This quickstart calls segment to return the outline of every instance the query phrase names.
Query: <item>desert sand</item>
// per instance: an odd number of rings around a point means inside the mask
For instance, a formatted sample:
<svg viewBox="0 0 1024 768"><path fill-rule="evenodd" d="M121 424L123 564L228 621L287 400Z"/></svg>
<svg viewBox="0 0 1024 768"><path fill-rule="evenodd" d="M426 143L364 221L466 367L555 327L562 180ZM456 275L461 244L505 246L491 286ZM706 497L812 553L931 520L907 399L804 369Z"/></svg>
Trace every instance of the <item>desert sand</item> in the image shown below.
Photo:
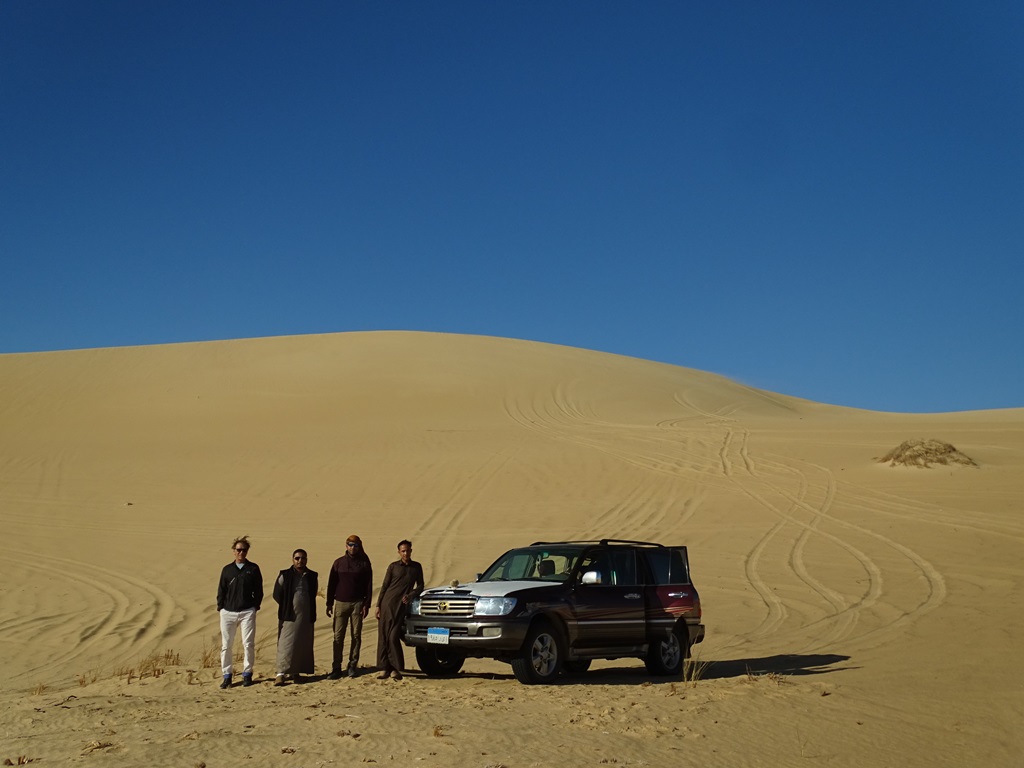
<svg viewBox="0 0 1024 768"><path fill-rule="evenodd" d="M0 762L121 766L318 765L399 762L428 766L704 765L709 766L1024 766L1024 673L1019 662L1024 638L1024 409L925 415L866 412L760 391L706 372L532 341L388 331L0 356L0 654ZM615 537L687 545L708 632L683 680L648 677L640 660L600 661L587 675L552 686L521 686L500 662L469 660L457 679L428 679L413 671L399 682L374 677L273 687L276 609L269 596L258 618L257 686L219 691L216 580L235 535L248 534L267 585L300 546L323 578L351 532L362 536L379 582L400 538L411 538L430 585L469 579L506 549L539 540ZM907 440L941 440L974 462L906 466L878 461ZM319 673L330 670L330 635L321 600L315 640ZM375 661L377 624L370 618L364 628L363 665Z"/></svg>

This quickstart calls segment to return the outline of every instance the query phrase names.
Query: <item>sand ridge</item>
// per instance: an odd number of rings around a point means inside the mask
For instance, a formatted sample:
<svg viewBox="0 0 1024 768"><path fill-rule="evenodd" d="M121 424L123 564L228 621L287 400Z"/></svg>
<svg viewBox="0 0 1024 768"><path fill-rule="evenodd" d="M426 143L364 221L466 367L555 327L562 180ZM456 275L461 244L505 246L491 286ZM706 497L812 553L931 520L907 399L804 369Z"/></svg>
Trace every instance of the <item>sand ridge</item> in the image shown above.
<svg viewBox="0 0 1024 768"><path fill-rule="evenodd" d="M885 414L828 406L757 390L705 372L554 345L480 337L390 331L0 356L0 516L5 534L0 551L4 757L67 760L101 755L111 764L219 764L234 743L261 764L403 759L441 765L562 765L568 756L620 764L663 764L685 752L715 764L960 765L1020 765L1024 745L1015 725L1024 719L1024 675L1011 663L1022 628L1024 409L953 414ZM411 538L430 585L468 579L508 547L539 539L619 537L688 544L709 634L697 651L702 673L696 684L647 678L640 661L603 662L585 676L548 689L519 686L503 664L471 661L457 680L357 681L219 692L209 657L217 631L213 591L233 536L248 533L268 585L295 546L309 550L311 568L324 574L350 532L362 535L378 584L400 538ZM950 443L978 464L914 470L877 464L876 457L919 435ZM261 680L273 673L274 604L259 616ZM330 643L321 605L315 646L320 669L330 660ZM372 619L364 630L363 664L372 663L377 639ZM136 674L169 651L159 677ZM548 734L542 754L533 747L535 732Z"/></svg>

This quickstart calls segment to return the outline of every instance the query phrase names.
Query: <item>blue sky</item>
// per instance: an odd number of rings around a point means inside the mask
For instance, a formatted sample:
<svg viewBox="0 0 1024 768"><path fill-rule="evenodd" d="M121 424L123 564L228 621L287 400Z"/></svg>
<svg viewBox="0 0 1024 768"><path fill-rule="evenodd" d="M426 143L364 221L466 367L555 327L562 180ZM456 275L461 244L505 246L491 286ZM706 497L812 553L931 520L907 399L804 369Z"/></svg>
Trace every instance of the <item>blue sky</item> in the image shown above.
<svg viewBox="0 0 1024 768"><path fill-rule="evenodd" d="M706 2L112 2L4 0L0 8L0 353L344 331L402 329L508 336L607 351L722 373L756 387L835 404L889 411L944 411L1024 406L1024 7L1017 2L710 3Z"/></svg>

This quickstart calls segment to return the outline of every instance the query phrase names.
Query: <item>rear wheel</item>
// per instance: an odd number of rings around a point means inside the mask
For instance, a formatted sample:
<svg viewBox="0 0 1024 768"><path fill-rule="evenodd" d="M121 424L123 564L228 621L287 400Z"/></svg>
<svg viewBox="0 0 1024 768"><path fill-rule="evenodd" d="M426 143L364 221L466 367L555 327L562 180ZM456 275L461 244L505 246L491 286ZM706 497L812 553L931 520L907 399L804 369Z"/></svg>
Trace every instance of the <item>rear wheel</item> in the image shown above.
<svg viewBox="0 0 1024 768"><path fill-rule="evenodd" d="M651 642L645 662L648 672L653 675L668 676L680 674L687 649L687 642L678 630L673 630L659 637Z"/></svg>
<svg viewBox="0 0 1024 768"><path fill-rule="evenodd" d="M518 656L512 659L511 665L516 678L523 684L547 684L555 681L561 668L561 651L557 634L548 623L534 625L528 634L523 647Z"/></svg>
<svg viewBox="0 0 1024 768"><path fill-rule="evenodd" d="M446 648L435 646L428 646L424 647L417 647L415 651L417 664L426 675L434 677L444 677L456 675L461 669L465 660L465 656L459 652Z"/></svg>

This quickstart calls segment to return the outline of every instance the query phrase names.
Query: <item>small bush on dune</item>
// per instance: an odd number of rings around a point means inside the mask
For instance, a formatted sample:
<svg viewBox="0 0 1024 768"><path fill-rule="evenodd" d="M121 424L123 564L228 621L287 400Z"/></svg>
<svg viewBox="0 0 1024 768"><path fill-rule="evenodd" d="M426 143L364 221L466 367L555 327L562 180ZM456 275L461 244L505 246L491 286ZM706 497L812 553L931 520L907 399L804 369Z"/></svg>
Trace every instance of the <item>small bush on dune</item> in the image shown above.
<svg viewBox="0 0 1024 768"><path fill-rule="evenodd" d="M906 466L921 468L930 468L933 464L944 465L951 465L978 466L972 459L959 451L951 444L935 440L918 439L904 442L881 458L876 460L880 463L888 463L889 467Z"/></svg>

